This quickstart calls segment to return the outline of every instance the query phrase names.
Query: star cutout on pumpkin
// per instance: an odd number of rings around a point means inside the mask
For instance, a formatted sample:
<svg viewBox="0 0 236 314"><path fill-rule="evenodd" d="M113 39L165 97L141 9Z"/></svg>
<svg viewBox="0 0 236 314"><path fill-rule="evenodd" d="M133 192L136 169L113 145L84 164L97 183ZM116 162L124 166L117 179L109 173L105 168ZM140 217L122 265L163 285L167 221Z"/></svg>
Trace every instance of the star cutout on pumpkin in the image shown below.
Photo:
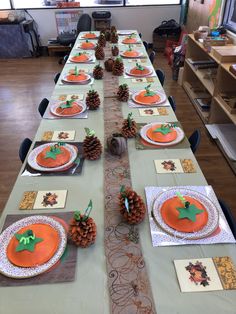
<svg viewBox="0 0 236 314"><path fill-rule="evenodd" d="M178 218L181 219L186 218L194 222L196 221L196 215L199 214L200 214L205 211L200 209L199 209L193 204L189 204L187 208L185 207L179 207L175 208L179 211L179 214Z"/></svg>
<svg viewBox="0 0 236 314"><path fill-rule="evenodd" d="M162 135L166 135L172 132L172 129L167 125L168 126L164 125L161 125L161 127L155 129L153 132L157 133L158 132L164 134Z"/></svg>
<svg viewBox="0 0 236 314"><path fill-rule="evenodd" d="M26 250L32 252L34 251L35 247L36 244L43 241L43 239L42 238L38 238L33 234L32 230L28 230L22 234L17 234L16 232L15 236L16 238L19 242L18 246L16 248L16 252L20 252L24 250Z"/></svg>

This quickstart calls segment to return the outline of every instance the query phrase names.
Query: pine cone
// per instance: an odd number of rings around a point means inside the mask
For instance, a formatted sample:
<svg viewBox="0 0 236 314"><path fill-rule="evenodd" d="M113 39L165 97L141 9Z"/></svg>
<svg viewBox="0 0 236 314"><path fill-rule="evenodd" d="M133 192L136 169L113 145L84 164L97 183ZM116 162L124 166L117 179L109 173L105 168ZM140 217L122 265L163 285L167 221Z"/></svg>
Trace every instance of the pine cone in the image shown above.
<svg viewBox="0 0 236 314"><path fill-rule="evenodd" d="M93 74L94 79L97 79L98 80L103 78L103 73L104 75L103 70L103 68L99 65L98 65L94 67Z"/></svg>
<svg viewBox="0 0 236 314"><path fill-rule="evenodd" d="M127 84L124 84L120 85L118 90L117 95L118 100L123 102L127 102L129 98L129 88Z"/></svg>
<svg viewBox="0 0 236 314"><path fill-rule="evenodd" d="M114 61L112 58L107 59L104 63L105 67L105 68L107 72L112 72Z"/></svg>
<svg viewBox="0 0 236 314"><path fill-rule="evenodd" d="M106 41L110 41L111 37L111 33L110 29L107 29L105 33L105 35Z"/></svg>
<svg viewBox="0 0 236 314"><path fill-rule="evenodd" d="M87 105L89 110L94 110L98 109L101 103L100 101L99 94L98 95L97 91L93 90L89 90L89 92L87 94L86 101L86 105Z"/></svg>
<svg viewBox="0 0 236 314"><path fill-rule="evenodd" d="M128 118L123 121L122 128L121 132L124 137L127 138L132 138L136 136L137 128L136 122L131 118L132 114L131 112L129 115L128 113Z"/></svg>
<svg viewBox="0 0 236 314"><path fill-rule="evenodd" d="M98 45L99 45L103 47L107 46L106 45L106 41L105 34L103 33L101 33L98 39Z"/></svg>
<svg viewBox="0 0 236 314"><path fill-rule="evenodd" d="M89 160L94 160L99 159L102 153L102 146L100 140L95 136L95 132L94 131L87 128L85 128L87 135L83 142L83 145L84 157Z"/></svg>
<svg viewBox="0 0 236 314"><path fill-rule="evenodd" d="M119 198L120 208L120 212L128 224L137 224L141 222L142 222L145 217L146 210L145 205L141 197L134 191L130 188L127 188L120 192Z"/></svg>
<svg viewBox="0 0 236 314"><path fill-rule="evenodd" d="M113 44L118 43L118 34L116 32L112 32L111 35L111 43L115 43Z"/></svg>
<svg viewBox="0 0 236 314"><path fill-rule="evenodd" d="M118 56L119 54L119 50L118 46L114 46L111 48L112 56Z"/></svg>
<svg viewBox="0 0 236 314"><path fill-rule="evenodd" d="M104 60L105 56L104 50L102 46L98 45L97 45L95 49L95 56L97 60Z"/></svg>
<svg viewBox="0 0 236 314"><path fill-rule="evenodd" d="M82 214L81 217L81 221L77 221L74 217L70 222L68 234L70 239L72 240L75 245L80 247L85 248L94 243L96 238L96 225L93 219L90 216L86 221L82 221L84 216Z"/></svg>
<svg viewBox="0 0 236 314"><path fill-rule="evenodd" d="M112 25L114 26L111 26L111 32L117 32L116 26Z"/></svg>
<svg viewBox="0 0 236 314"><path fill-rule="evenodd" d="M124 70L124 66L123 62L121 58L117 58L114 62L113 69L112 68L113 75L119 76L123 75Z"/></svg>

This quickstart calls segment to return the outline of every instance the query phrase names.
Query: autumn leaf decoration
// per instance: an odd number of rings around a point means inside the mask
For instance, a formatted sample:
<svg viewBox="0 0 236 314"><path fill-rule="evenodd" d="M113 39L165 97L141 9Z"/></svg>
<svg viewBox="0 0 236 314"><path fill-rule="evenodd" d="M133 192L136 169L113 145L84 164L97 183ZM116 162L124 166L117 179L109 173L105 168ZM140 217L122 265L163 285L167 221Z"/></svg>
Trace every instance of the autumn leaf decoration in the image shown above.
<svg viewBox="0 0 236 314"><path fill-rule="evenodd" d="M149 85L145 87L146 93L143 95L147 97L148 96L154 96L155 94L155 92L154 92L150 89L151 85L150 83Z"/></svg>
<svg viewBox="0 0 236 314"><path fill-rule="evenodd" d="M164 125L166 124L162 124L161 127L156 128L153 132L156 133L158 132L164 135L166 135L172 132L172 129L171 128L168 124Z"/></svg>
<svg viewBox="0 0 236 314"><path fill-rule="evenodd" d="M183 195L179 192L176 192L177 197L180 199L184 206L185 207L179 207L175 208L179 211L179 214L178 219L182 219L186 218L194 222L196 221L196 215L199 214L200 214L205 211L203 210L198 208L193 204L192 204L185 199Z"/></svg>
<svg viewBox="0 0 236 314"><path fill-rule="evenodd" d="M34 251L35 247L36 244L43 241L43 239L41 238L37 238L33 232L33 231L29 229L22 234L17 234L16 232L15 236L16 238L19 242L18 246L16 248L16 252L20 252L24 250L26 250L32 252Z"/></svg>
<svg viewBox="0 0 236 314"><path fill-rule="evenodd" d="M80 214L82 213L79 211L75 211L74 215L74 219L79 222L81 221L84 222L82 221L87 221L89 217L92 210L92 200L90 200L88 205L84 212L84 214Z"/></svg>
<svg viewBox="0 0 236 314"><path fill-rule="evenodd" d="M129 215L130 212L129 207L129 202L126 194L126 190L124 185L122 185L120 189L120 193L121 195L124 200L124 204L126 209Z"/></svg>

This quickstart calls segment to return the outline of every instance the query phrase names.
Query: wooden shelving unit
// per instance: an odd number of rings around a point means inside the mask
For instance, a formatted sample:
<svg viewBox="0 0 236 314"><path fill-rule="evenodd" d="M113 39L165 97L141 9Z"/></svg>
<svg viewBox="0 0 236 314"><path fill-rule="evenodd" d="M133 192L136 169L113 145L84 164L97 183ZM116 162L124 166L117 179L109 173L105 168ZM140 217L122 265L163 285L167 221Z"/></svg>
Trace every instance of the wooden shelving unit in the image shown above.
<svg viewBox="0 0 236 314"><path fill-rule="evenodd" d="M231 63L220 63L215 56L211 53L206 52L202 44L194 39L194 35L190 34L188 39L187 50L184 68L183 79L183 87L204 124L232 124L236 125L236 108L231 108L229 104L220 96L223 94L229 94L235 92L236 94L236 77L229 70ZM195 61L206 60L212 60L216 62L218 66L216 69L216 77L211 78L210 71L209 69L197 69L191 64L190 59ZM195 99L198 98L198 94L193 91L202 88L203 91L209 94L209 99L211 100L210 111L202 111ZM219 140L215 141L219 146L235 173L236 173L236 162L230 160L225 153Z"/></svg>

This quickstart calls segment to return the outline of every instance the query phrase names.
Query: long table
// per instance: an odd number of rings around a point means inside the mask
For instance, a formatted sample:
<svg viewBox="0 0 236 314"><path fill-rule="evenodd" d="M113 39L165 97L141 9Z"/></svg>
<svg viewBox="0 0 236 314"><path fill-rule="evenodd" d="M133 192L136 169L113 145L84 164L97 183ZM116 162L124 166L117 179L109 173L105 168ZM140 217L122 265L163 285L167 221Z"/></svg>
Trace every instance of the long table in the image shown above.
<svg viewBox="0 0 236 314"><path fill-rule="evenodd" d="M0 313L8 314L17 313L41 313L53 314L96 313L103 314L110 313L107 280L106 262L104 252L104 191L103 187L104 153L100 160L94 161L85 161L84 168L80 176L46 177L22 177L20 171L14 187L1 217L0 226L2 227L6 216L10 214L25 214L25 211L20 211L18 207L24 191L34 190L61 189L68 189L68 195L65 209L59 210L50 210L50 213L62 211L72 211L86 208L89 200L93 200L94 207L91 215L97 224L97 237L95 245L85 249L78 249L78 256L76 274L76 280L70 283L52 284L16 287L0 287ZM157 313L161 314L188 313L236 313L236 291L222 291L198 293L181 293L173 264L173 259L198 258L220 256L230 256L236 264L236 254L235 245L231 244L219 245L189 245L174 247L152 247L148 217L139 227L140 238L143 254L145 260ZM135 150L134 140L129 140L128 147L132 184L133 188L145 199L144 186L206 185L207 181L204 177L190 148L181 149ZM84 127L94 128L99 139L104 143L103 101L100 109L94 112L90 111L88 119L68 119L52 120L42 119L33 142L40 140L44 132L50 130L76 130L76 141L83 141L85 136ZM157 175L154 168L153 160L163 158L191 158L197 166L197 172L192 174L168 174L161 176ZM178 121L170 106L168 116L140 117L137 109L129 108L124 102L121 107L125 118L128 112L132 112L136 122L155 122ZM74 86L62 85L59 79L52 96L68 93L86 93L92 86ZM101 99L103 99L104 81L96 81L92 87L99 92ZM138 87L129 79L121 77L118 83L127 83L132 90ZM73 65L68 62L62 72L62 77ZM160 82L155 78L154 87L161 88ZM95 65L82 65L91 70ZM33 213L42 213L42 210L34 210ZM75 47L81 41L78 37ZM76 52L74 47L71 54ZM120 50L123 45L119 44ZM146 53L143 46L142 51ZM148 61L148 66L152 64Z"/></svg>

